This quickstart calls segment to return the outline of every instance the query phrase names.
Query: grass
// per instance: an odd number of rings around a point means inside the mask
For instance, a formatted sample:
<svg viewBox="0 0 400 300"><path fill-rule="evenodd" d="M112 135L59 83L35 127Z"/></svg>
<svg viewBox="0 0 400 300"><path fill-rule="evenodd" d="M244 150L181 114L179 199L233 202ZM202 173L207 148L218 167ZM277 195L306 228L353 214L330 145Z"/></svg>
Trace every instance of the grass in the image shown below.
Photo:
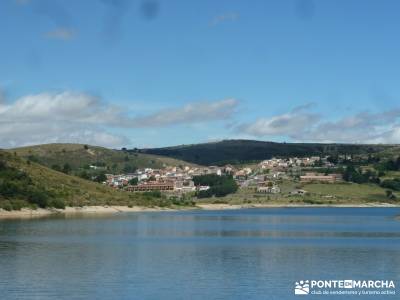
<svg viewBox="0 0 400 300"><path fill-rule="evenodd" d="M46 167L40 164L26 161L26 160L12 154L0 150L0 159L6 162L7 165L27 174L32 180L35 186L47 191L50 194L54 195L54 199L58 201L57 206L62 206L61 200L66 206L114 205L128 205L151 206L169 206L173 203L162 195L158 197L152 195L141 193L131 193L118 190L112 188L104 185L61 173ZM9 199L0 194L0 204L4 204L8 209L10 201L12 204L22 199Z"/></svg>
<svg viewBox="0 0 400 300"><path fill-rule="evenodd" d="M218 203L241 204L323 204L327 205L342 204L388 203L394 202L386 197L386 189L374 184L337 183L331 184L318 183L302 184L295 182L286 180L279 183L282 192L278 194L265 194L257 193L254 188L244 188L240 189L234 194L229 195L225 197L217 198L200 199L197 203ZM289 195L289 192L299 188L307 191L306 195ZM396 198L400 199L400 193L398 193Z"/></svg>
<svg viewBox="0 0 400 300"><path fill-rule="evenodd" d="M385 176L382 176L381 178L382 180L389 179L393 179L400 178L400 171L385 171Z"/></svg>
<svg viewBox="0 0 400 300"><path fill-rule="evenodd" d="M385 193L386 190L377 185L373 184L340 183L333 184L311 183L303 186L303 189L307 191L311 194L318 197L331 197L338 200L347 200L351 202L369 202L381 202L379 201L387 202L388 200Z"/></svg>
<svg viewBox="0 0 400 300"><path fill-rule="evenodd" d="M39 163L50 168L56 165L62 168L65 164L69 164L73 173L84 170L89 165L97 164L104 165L104 171L112 173L127 173L136 168L160 168L167 166L194 165L176 159L163 157L156 155L137 153L128 153L123 151L94 146L78 144L47 144L41 145L17 148L8 150L11 153L15 153L19 156Z"/></svg>

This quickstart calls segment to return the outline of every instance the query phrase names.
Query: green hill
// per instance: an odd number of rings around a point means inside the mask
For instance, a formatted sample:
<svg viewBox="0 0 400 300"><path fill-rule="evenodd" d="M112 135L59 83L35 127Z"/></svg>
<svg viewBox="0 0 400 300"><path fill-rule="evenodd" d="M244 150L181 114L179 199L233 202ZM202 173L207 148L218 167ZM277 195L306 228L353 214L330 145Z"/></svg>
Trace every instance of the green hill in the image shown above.
<svg viewBox="0 0 400 300"><path fill-rule="evenodd" d="M94 169L93 166L96 166L97 172L120 173L122 172L127 173L132 172L138 168L161 168L166 165L171 166L188 165L188 163L177 160L173 158L165 157L149 154L135 153L119 150L108 149L102 147L78 144L46 144L34 146L24 147L7 150L33 162L36 162L53 169L58 170L63 170L64 166L68 165L68 173L78 175L83 171L91 173Z"/></svg>
<svg viewBox="0 0 400 300"><path fill-rule="evenodd" d="M396 146L386 145L370 145L348 144L328 144L306 143L281 143L246 140L224 140L224 141L209 143L160 148L144 149L139 150L140 153L160 155L203 165L222 165L228 163L237 164L263 160L273 157L299 156L299 157L319 155L340 154L363 154L374 153L389 149Z"/></svg>
<svg viewBox="0 0 400 300"><path fill-rule="evenodd" d="M170 205L169 200L162 196L143 193L131 193L115 190L107 186L62 173L48 168L42 165L24 159L16 155L4 151L0 151L0 207L9 210L28 206L41 207L54 207L61 208L65 205L69 206L100 205L129 205L152 206L165 206Z"/></svg>

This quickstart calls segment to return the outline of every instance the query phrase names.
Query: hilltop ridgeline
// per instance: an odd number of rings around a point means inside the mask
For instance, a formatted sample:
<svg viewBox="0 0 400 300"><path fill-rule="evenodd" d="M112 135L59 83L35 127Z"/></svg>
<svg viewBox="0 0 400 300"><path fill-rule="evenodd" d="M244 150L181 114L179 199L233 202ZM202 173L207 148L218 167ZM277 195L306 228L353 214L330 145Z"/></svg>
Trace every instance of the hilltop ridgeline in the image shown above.
<svg viewBox="0 0 400 300"><path fill-rule="evenodd" d="M169 147L129 150L134 153L150 154L173 158L201 165L214 165L235 164L248 163L276 157L295 157L318 156L345 154L351 155L354 154L364 154L375 153L389 149L399 147L391 145L371 145L349 144L329 144L307 143L281 143L246 140L226 140L218 142Z"/></svg>

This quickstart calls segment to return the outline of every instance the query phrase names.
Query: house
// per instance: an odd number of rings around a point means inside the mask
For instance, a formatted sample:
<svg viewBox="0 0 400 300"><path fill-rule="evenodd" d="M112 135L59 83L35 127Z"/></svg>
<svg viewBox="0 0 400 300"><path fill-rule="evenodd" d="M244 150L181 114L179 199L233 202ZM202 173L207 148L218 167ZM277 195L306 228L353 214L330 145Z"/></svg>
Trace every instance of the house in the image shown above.
<svg viewBox="0 0 400 300"><path fill-rule="evenodd" d="M280 190L279 186L275 185L273 186L261 186L257 187L257 192L260 193L271 193L273 194L280 193L281 190Z"/></svg>
<svg viewBox="0 0 400 300"><path fill-rule="evenodd" d="M342 180L342 175L340 174L333 174L323 175L315 173L306 173L305 175L301 176L300 177L300 181L304 183L313 182L321 182L334 183Z"/></svg>
<svg viewBox="0 0 400 300"><path fill-rule="evenodd" d="M238 180L245 180L246 178L246 173L242 170L238 170L240 171L236 171L234 175L234 178Z"/></svg>
<svg viewBox="0 0 400 300"><path fill-rule="evenodd" d="M196 188L193 181L191 180L178 180L174 182L174 191L181 192L181 193L192 192L196 191Z"/></svg>
<svg viewBox="0 0 400 300"><path fill-rule="evenodd" d="M174 190L174 186L173 182L166 182L148 181L150 182L141 183L135 186L131 186L131 185L126 188L129 191L135 192L140 191L170 191Z"/></svg>
<svg viewBox="0 0 400 300"><path fill-rule="evenodd" d="M198 186L197 189L199 191L205 191L210 189L210 186Z"/></svg>
<svg viewBox="0 0 400 300"><path fill-rule="evenodd" d="M209 166L207 170L207 174L215 174L219 176L223 175L222 174L222 170L219 167L215 166Z"/></svg>
<svg viewBox="0 0 400 300"><path fill-rule="evenodd" d="M223 168L224 172L224 173L229 174L230 174L234 173L235 169L232 165L229 164L227 165Z"/></svg>

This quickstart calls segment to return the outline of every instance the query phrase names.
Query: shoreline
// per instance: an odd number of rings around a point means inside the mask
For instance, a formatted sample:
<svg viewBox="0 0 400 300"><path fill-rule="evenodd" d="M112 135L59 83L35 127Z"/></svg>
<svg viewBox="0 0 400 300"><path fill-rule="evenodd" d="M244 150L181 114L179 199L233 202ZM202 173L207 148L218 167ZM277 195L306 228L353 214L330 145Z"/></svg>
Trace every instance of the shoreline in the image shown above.
<svg viewBox="0 0 400 300"><path fill-rule="evenodd" d="M215 210L234 210L241 209L274 208L301 208L305 207L312 208L324 207L361 208L375 207L390 208L400 207L400 205L388 203L342 204L333 204L329 205L323 204L270 204L218 204L198 203L196 206L190 207L166 208L168 207L147 207L135 206L131 207L125 206L95 206L73 207L67 207L63 209L48 208L48 209L39 208L35 210L26 208L24 208L18 211L6 211L0 208L0 220L5 219L28 219L60 215L68 216L81 215L91 216L89 215L113 214L132 212L165 212L192 210L206 210L210 211Z"/></svg>
<svg viewBox="0 0 400 300"><path fill-rule="evenodd" d="M66 207L65 209L45 208L39 208L35 210L27 208L23 208L20 210L6 211L0 208L0 219L24 218L28 219L32 218L36 218L59 215L71 216L76 215L93 215L110 214L114 214L126 212L146 212L169 211L176 211L176 209L169 208L153 207L147 207L135 206L131 207L125 206L84 206L82 207Z"/></svg>

